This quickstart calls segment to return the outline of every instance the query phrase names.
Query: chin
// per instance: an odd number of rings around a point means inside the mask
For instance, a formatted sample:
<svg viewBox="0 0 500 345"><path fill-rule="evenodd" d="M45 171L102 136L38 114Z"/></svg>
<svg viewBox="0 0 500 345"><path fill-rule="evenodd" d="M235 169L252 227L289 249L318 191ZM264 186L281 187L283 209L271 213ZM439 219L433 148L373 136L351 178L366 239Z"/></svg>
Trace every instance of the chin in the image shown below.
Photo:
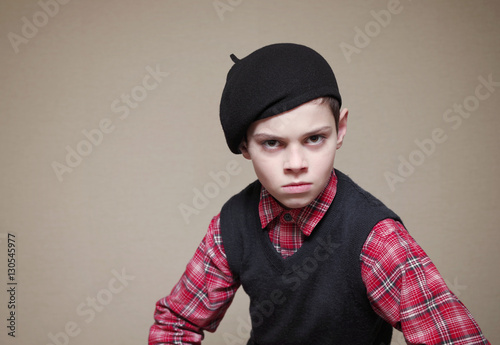
<svg viewBox="0 0 500 345"><path fill-rule="evenodd" d="M280 201L280 202L284 207L292 209L297 208L301 208L306 206L312 202L313 200L314 199L308 200L310 199L303 199L301 200L285 200L284 202Z"/></svg>

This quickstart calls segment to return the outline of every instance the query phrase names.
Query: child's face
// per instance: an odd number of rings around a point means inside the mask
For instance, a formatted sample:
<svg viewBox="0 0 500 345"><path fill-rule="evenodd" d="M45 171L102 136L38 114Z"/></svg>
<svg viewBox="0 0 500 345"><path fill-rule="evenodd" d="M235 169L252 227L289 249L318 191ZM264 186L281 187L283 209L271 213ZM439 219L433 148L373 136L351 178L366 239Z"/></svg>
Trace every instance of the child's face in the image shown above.
<svg viewBox="0 0 500 345"><path fill-rule="evenodd" d="M336 130L334 117L328 105L314 100L284 113L268 118L254 122L247 131L247 140L241 149L244 157L252 161L256 174L262 185L284 206L288 208L298 208L306 206L318 196L326 186L333 166L336 150L341 147L346 130L347 116L347 109L343 109L340 113L338 135Z"/></svg>

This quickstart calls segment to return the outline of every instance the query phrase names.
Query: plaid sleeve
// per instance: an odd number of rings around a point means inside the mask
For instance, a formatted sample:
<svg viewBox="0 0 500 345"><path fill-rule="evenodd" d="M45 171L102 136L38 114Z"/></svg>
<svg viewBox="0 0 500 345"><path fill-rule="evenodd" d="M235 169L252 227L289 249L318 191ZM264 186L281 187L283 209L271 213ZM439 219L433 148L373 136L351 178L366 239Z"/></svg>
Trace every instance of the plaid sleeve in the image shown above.
<svg viewBox="0 0 500 345"><path fill-rule="evenodd" d="M394 327L402 331L408 344L452 344L457 345L490 344L483 335L478 325L464 305L449 289L435 266L423 250L409 234L402 224L391 219L386 219L376 225L365 242L361 255L362 277L367 289L368 297L374 310L378 314Z"/></svg>
<svg viewBox="0 0 500 345"><path fill-rule="evenodd" d="M180 280L169 295L156 303L155 322L150 329L149 338L149 344L200 344L203 337L203 331L215 331L232 301L235 293L240 283L234 280L228 266L222 243L220 232L220 214L212 220L206 235L200 244Z"/></svg>

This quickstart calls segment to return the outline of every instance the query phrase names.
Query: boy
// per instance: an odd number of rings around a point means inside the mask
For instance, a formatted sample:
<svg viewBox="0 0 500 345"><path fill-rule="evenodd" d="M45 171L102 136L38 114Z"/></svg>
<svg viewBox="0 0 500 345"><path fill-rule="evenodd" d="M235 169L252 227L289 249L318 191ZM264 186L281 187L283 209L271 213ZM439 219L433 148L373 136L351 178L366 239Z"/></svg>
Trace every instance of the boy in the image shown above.
<svg viewBox="0 0 500 345"><path fill-rule="evenodd" d="M241 284L250 298L251 336L247 344L390 344L393 327L401 330L409 344L489 344L469 312L448 288L427 255L410 236L397 215L339 171L333 168L336 150L341 148L346 131L348 111L341 108L341 98L333 71L323 57L309 47L293 44L274 44L260 49L240 60L231 54L234 64L228 74L220 106L221 122L230 151L252 161L258 180L230 199L213 219L205 236L181 279L169 295L156 304L155 323L150 330L149 343L201 344L204 330L214 332Z"/></svg>

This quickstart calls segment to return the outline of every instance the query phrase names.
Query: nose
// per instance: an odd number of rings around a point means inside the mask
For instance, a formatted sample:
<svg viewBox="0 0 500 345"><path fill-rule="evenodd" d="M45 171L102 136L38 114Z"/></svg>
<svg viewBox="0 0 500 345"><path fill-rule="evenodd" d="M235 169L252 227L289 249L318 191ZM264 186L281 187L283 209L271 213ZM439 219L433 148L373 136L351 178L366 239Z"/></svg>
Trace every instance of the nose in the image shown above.
<svg viewBox="0 0 500 345"><path fill-rule="evenodd" d="M308 168L308 164L306 156L303 148L293 145L289 145L291 146L287 147L284 165L285 172L295 173L302 172L306 172Z"/></svg>

